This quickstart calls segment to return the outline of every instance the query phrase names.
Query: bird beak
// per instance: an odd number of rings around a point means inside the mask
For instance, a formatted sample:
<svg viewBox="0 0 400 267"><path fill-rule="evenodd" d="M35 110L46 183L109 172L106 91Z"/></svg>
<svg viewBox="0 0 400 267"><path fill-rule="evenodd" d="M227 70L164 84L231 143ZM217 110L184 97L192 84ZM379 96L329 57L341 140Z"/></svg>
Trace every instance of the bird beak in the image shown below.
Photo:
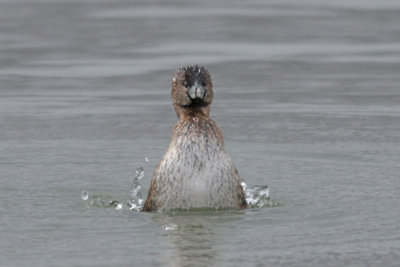
<svg viewBox="0 0 400 267"><path fill-rule="evenodd" d="M206 92L203 86L199 85L196 82L188 91L188 93L191 99L203 99L205 95L205 91Z"/></svg>

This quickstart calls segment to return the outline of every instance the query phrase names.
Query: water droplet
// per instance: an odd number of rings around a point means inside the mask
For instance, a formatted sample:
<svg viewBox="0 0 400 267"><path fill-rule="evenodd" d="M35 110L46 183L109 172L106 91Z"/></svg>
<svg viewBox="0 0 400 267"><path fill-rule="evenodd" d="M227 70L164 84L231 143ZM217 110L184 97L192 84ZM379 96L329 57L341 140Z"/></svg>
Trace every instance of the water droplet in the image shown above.
<svg viewBox="0 0 400 267"><path fill-rule="evenodd" d="M139 186L138 184L137 186L133 187L131 191L132 195L133 196L137 196L141 188L140 184Z"/></svg>
<svg viewBox="0 0 400 267"><path fill-rule="evenodd" d="M130 210L138 210L137 206L134 202L128 201L127 205Z"/></svg>
<svg viewBox="0 0 400 267"><path fill-rule="evenodd" d="M177 230L178 226L177 224L171 223L169 224L164 224L163 227L165 231L172 231Z"/></svg>
<svg viewBox="0 0 400 267"><path fill-rule="evenodd" d="M122 203L118 203L115 207L116 210L122 210L123 206L123 204Z"/></svg>
<svg viewBox="0 0 400 267"><path fill-rule="evenodd" d="M83 190L82 189L81 196L82 200L87 201L89 197L89 195L87 191Z"/></svg>
<svg viewBox="0 0 400 267"><path fill-rule="evenodd" d="M139 173L144 172L144 168L141 166L136 169L136 174L141 174Z"/></svg>
<svg viewBox="0 0 400 267"><path fill-rule="evenodd" d="M144 176L144 168L142 167L138 167L136 170L136 175L134 179L136 181L137 181L141 180Z"/></svg>
<svg viewBox="0 0 400 267"><path fill-rule="evenodd" d="M149 162L150 160L151 159L147 156L143 159L145 159L145 162Z"/></svg>

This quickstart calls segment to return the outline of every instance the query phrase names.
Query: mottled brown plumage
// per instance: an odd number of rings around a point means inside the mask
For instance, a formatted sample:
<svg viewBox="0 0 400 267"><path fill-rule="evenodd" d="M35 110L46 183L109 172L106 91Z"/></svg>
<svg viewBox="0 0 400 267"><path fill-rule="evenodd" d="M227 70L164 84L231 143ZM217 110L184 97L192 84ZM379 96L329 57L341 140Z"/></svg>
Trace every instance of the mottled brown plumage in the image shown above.
<svg viewBox="0 0 400 267"><path fill-rule="evenodd" d="M143 211L204 208L246 208L247 204L239 175L236 168L228 155L224 150L224 144L222 134L215 122L209 118L210 108L213 98L213 87L210 75L206 69L197 65L180 68L173 78L171 96L172 102L179 119L173 130L171 142L167 151L155 171Z"/></svg>

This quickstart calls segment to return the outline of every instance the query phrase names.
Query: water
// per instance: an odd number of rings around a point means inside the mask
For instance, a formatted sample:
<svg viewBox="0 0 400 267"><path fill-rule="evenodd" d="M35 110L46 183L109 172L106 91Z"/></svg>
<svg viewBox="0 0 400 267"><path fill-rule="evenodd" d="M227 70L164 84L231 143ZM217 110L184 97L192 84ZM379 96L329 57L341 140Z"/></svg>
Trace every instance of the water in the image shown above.
<svg viewBox="0 0 400 267"><path fill-rule="evenodd" d="M400 105L400 1L316 1L210 1L140 1L62 0L12 1L0 0L0 266L323 266L397 266L400 261ZM168 146L172 126L177 120L169 99L171 76L178 67L187 64L205 64L214 78L215 98L211 113L224 133L226 147L250 189L268 189L271 206L240 211L207 211L159 214L140 213L128 205L145 197L153 171ZM138 167L143 167L143 178L134 180Z"/></svg>

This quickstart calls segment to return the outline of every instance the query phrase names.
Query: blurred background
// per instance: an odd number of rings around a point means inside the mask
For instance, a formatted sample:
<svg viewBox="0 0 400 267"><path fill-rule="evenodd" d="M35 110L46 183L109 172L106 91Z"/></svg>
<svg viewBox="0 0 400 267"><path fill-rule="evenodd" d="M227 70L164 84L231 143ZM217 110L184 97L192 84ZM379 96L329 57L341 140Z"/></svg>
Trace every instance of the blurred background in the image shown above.
<svg viewBox="0 0 400 267"><path fill-rule="evenodd" d="M229 1L27 0L0 0L0 266L135 266L142 265L203 266L263 266L267 265L304 266L373 265L396 266L400 260L400 200L400 147L400 1L338 0ZM247 185L268 185L276 207L247 211L243 214L181 215L152 215L89 205L80 198L81 190L123 202L129 197L130 184L137 168L144 167L144 196L153 171L169 143L172 128L177 119L170 101L170 82L176 69L187 64L205 65L213 76L215 96L210 113L224 133L226 149L231 155Z"/></svg>

